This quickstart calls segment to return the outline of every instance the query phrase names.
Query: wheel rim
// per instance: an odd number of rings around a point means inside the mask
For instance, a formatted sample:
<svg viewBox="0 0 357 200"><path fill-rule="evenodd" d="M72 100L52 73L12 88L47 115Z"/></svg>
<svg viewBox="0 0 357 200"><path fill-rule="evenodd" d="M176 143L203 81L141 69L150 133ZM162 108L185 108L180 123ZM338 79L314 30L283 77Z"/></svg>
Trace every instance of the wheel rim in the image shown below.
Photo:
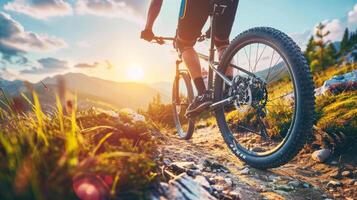
<svg viewBox="0 0 357 200"><path fill-rule="evenodd" d="M235 101L234 111L224 113L224 114L230 134L230 139L234 142L230 144L231 149L238 148L251 156L267 156L272 154L282 147L290 136L294 126L297 108L297 92L293 75L290 64L287 59L287 56L274 44L264 39L252 39L237 46L230 57L233 63L246 70L253 73L266 82L266 92L267 90L266 106L262 109L267 117L260 117L257 107L249 104L245 105L240 101ZM248 87L246 94L251 94L248 99L257 99L254 95L258 96L255 93L256 87ZM236 75L251 77L241 71L235 73Z"/></svg>

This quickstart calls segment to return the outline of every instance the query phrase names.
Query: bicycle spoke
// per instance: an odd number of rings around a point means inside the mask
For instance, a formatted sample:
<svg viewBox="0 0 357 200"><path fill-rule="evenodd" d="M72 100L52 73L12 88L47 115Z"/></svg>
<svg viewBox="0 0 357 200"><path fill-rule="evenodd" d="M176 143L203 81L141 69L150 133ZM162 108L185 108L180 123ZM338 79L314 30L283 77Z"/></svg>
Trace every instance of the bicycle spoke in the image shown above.
<svg viewBox="0 0 357 200"><path fill-rule="evenodd" d="M251 61L250 63L251 59L251 49L252 45L248 46L250 47L249 52L249 71L251 71Z"/></svg>
<svg viewBox="0 0 357 200"><path fill-rule="evenodd" d="M244 47L244 51L249 65L249 71L250 69L250 61L248 57L248 55L245 48Z"/></svg>
<svg viewBox="0 0 357 200"><path fill-rule="evenodd" d="M287 93L278 97L271 100L268 100L268 102L276 101L277 100L285 97L293 93L290 92L288 93Z"/></svg>
<svg viewBox="0 0 357 200"><path fill-rule="evenodd" d="M270 74L270 72L272 65L275 52L275 50L273 50L273 52L270 62L270 64L267 76L265 79L266 80L268 80L268 78Z"/></svg>
<svg viewBox="0 0 357 200"><path fill-rule="evenodd" d="M256 62L255 66L254 67L254 71L252 72L256 72L256 69L257 65L259 62L267 46L265 44L265 46L262 51L257 61Z"/></svg>
<svg viewBox="0 0 357 200"><path fill-rule="evenodd" d="M257 63L259 51L259 43L257 43L257 47L255 61L254 68L253 72L255 72L255 70Z"/></svg>
<svg viewBox="0 0 357 200"><path fill-rule="evenodd" d="M273 71L277 70L273 67L276 67L279 62L281 58L281 56L279 56L278 61L277 59L276 63L271 67L275 69ZM267 82L268 84L269 82L269 78L268 76L266 80Z"/></svg>
<svg viewBox="0 0 357 200"><path fill-rule="evenodd" d="M267 80L268 84L270 81L272 81L276 78L282 73L287 70L284 68L283 69L278 72L278 73L273 76L273 78L271 78L271 80Z"/></svg>

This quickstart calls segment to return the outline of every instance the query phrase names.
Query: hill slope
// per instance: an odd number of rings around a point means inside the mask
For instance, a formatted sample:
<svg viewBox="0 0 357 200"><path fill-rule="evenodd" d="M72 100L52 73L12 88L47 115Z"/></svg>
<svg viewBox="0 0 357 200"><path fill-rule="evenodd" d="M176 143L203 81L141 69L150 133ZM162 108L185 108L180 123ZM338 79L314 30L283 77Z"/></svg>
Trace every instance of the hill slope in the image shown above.
<svg viewBox="0 0 357 200"><path fill-rule="evenodd" d="M59 85L59 80L63 80L62 84L66 89L67 93L72 94L69 96L77 95L79 106L87 107L97 103L94 102L105 102L117 108L130 108L132 109L145 108L154 96L161 92L143 83L121 83L88 76L80 73L70 73L63 75L58 75L53 77L49 77L40 82L32 85L40 96L41 102L44 104L53 104L55 95L58 91ZM11 96L15 96L19 95L21 91L24 91L24 87L22 81L2 81L5 83L0 86ZM168 101L168 97L161 93L163 101ZM42 83L44 83L48 89L46 89Z"/></svg>

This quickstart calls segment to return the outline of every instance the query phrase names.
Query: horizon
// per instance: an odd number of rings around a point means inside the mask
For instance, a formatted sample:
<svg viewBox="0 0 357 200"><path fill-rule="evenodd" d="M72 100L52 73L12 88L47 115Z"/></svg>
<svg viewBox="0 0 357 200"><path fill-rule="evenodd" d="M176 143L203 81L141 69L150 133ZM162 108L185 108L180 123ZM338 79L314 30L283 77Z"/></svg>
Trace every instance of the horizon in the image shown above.
<svg viewBox="0 0 357 200"><path fill-rule="evenodd" d="M10 80L16 79L37 82L47 77L52 77L59 74L74 73L80 73L115 82L130 82L151 84L161 82L170 82L174 76L174 65L176 54L170 45L159 46L140 40L139 34L143 26L148 0L126 1L125 8L115 5L101 9L98 5L90 7L89 1L79 0L59 0L56 5L49 2L45 5L35 4L29 4L27 0L5 0L0 3L0 25L3 29L0 35L0 56L0 77ZM347 0L342 3L337 0L319 0L303 4L291 1L278 0L273 2L265 3L258 1L241 1L239 7L232 33L231 38L244 30L257 26L270 26L280 29L293 37L300 47L304 48L316 25L321 21L326 24L331 33L328 39L333 42L341 40L343 32L347 27L354 31L357 26L357 2L353 0ZM174 34L176 27L179 5L179 1L172 2L164 1L163 8L154 28L156 34L169 36ZM196 49L201 50L205 49L206 45L199 45ZM300 15L304 9L304 16ZM114 13L108 16L107 12Z"/></svg>

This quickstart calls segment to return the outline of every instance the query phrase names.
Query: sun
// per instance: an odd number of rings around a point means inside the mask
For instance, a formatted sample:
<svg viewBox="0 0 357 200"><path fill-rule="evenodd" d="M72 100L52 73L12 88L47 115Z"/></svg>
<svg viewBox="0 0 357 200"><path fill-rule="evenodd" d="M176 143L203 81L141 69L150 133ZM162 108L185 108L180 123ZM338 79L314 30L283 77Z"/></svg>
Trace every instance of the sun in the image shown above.
<svg viewBox="0 0 357 200"><path fill-rule="evenodd" d="M126 75L127 79L129 79L131 81L139 81L143 79L144 77L144 71L142 67L136 64L133 64L129 66L126 70Z"/></svg>

